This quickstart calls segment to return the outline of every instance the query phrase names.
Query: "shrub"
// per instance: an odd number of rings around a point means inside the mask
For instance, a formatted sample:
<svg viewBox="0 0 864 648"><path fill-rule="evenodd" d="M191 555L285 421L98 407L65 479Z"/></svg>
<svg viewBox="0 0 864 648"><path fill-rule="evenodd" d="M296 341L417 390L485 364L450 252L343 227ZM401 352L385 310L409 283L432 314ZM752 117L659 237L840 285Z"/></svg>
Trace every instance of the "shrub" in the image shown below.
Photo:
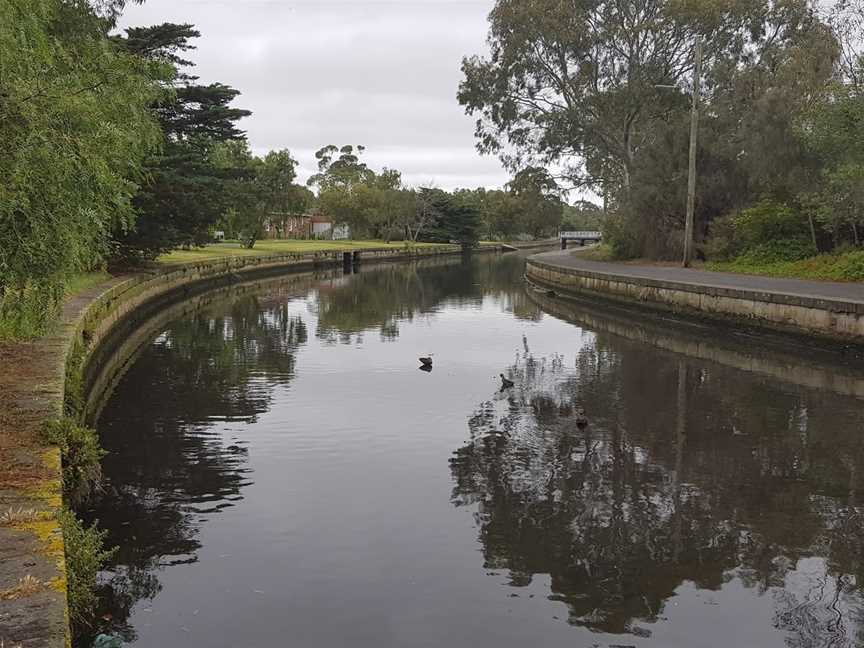
<svg viewBox="0 0 864 648"><path fill-rule="evenodd" d="M743 262L753 264L760 264L773 263L781 261L796 261L816 255L816 250L808 239L794 238L796 239L779 239L754 245L738 256Z"/></svg>
<svg viewBox="0 0 864 648"><path fill-rule="evenodd" d="M104 550L104 540L107 532L98 530L95 523L87 528L69 509L64 509L59 516L64 537L68 604L70 620L74 631L91 626L97 599L95 588L98 573L103 564L113 556L114 550Z"/></svg>
<svg viewBox="0 0 864 648"><path fill-rule="evenodd" d="M716 219L710 226L710 234L704 245L704 250L706 255L709 259L724 260L728 260L734 258L741 250L740 242L736 237L734 216L728 215Z"/></svg>
<svg viewBox="0 0 864 648"><path fill-rule="evenodd" d="M612 258L618 260L637 258L641 252L641 246L637 230L625 215L618 213L607 216L603 229L603 239L610 249Z"/></svg>
<svg viewBox="0 0 864 648"><path fill-rule="evenodd" d="M45 424L45 435L48 442L60 447L63 467L63 484L64 492L71 501L79 501L90 494L101 477L101 460L106 453L101 447L95 430L80 425L72 418L64 417Z"/></svg>
<svg viewBox="0 0 864 648"><path fill-rule="evenodd" d="M788 261L795 261L815 255L817 251L812 242L806 220L799 212L785 204L769 200L763 200L753 206L737 213L717 219L712 225L710 237L705 247L708 257L713 260L734 260L746 265L755 265Z"/></svg>
<svg viewBox="0 0 864 648"><path fill-rule="evenodd" d="M50 325L56 318L63 295L63 290L61 284L45 281L31 281L25 287L18 289L0 284L0 339L30 339L47 333Z"/></svg>
<svg viewBox="0 0 864 648"><path fill-rule="evenodd" d="M739 212L733 218L735 236L745 250L752 247L780 240L794 240L801 239L806 240L809 236L806 221L802 215L784 203L779 203L773 200L765 199L750 207Z"/></svg>
<svg viewBox="0 0 864 648"><path fill-rule="evenodd" d="M834 256L834 263L831 265L829 278L838 280L859 281L864 281L864 251L859 249Z"/></svg>

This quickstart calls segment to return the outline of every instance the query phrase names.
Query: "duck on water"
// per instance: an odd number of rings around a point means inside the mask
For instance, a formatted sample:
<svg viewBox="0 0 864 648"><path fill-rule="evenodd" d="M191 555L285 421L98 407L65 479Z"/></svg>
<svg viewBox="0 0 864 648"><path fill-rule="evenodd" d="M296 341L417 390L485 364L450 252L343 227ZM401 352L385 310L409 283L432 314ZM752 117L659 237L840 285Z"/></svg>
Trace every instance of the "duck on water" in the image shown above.
<svg viewBox="0 0 864 648"><path fill-rule="evenodd" d="M575 423L578 429L583 429L587 427L589 422L586 414L584 409L580 408L576 410L576 414Z"/></svg>

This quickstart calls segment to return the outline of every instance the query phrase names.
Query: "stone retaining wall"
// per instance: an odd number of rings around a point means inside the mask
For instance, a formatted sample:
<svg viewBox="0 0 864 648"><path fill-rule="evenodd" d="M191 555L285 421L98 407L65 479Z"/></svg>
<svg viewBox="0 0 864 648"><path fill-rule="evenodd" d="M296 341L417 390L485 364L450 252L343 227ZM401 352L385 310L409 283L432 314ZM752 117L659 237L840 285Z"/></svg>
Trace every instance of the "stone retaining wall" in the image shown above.
<svg viewBox="0 0 864 648"><path fill-rule="evenodd" d="M837 342L864 344L864 303L795 295L783 294L619 275L563 266L532 258L527 261L526 276L532 281L562 292L641 304L652 308L681 314L722 319L777 331L814 336Z"/></svg>
<svg viewBox="0 0 864 648"><path fill-rule="evenodd" d="M760 332L758 344L753 344L753 336L740 334L732 328L717 322L700 322L689 318L673 319L660 313L650 313L633 304L602 302L589 298L564 299L553 297L536 290L528 290L528 296L545 312L598 334L607 334L661 350L767 377L773 380L809 389L820 390L864 400L864 374L861 363L838 363L838 355L830 350L816 349L799 345L789 346L787 336Z"/></svg>

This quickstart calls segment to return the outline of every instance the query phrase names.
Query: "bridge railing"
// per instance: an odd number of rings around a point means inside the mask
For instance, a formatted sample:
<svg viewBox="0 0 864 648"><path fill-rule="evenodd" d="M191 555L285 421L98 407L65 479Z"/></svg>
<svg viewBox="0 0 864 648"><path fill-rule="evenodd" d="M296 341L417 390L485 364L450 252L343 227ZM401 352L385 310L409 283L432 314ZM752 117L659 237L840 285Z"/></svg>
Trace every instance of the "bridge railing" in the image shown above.
<svg viewBox="0 0 864 648"><path fill-rule="evenodd" d="M602 238L602 232L598 231L563 231L559 233L559 238L564 239L581 239L585 240L590 239L596 239L598 240Z"/></svg>

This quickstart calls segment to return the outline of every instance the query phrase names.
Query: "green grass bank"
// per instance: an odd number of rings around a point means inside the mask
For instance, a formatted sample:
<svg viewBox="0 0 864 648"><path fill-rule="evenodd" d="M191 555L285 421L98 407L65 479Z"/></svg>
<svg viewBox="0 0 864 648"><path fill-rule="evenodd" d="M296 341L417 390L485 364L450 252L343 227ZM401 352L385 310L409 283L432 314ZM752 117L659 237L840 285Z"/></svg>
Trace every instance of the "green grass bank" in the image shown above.
<svg viewBox="0 0 864 648"><path fill-rule="evenodd" d="M344 240L340 241L320 240L272 240L266 239L258 241L252 249L245 248L235 241L215 243L199 248L175 250L159 257L158 262L167 264L186 263L232 257L243 257L288 254L299 254L377 249L378 250L403 250L447 248L447 244L424 243Z"/></svg>
<svg viewBox="0 0 864 648"><path fill-rule="evenodd" d="M864 250L852 250L833 254L820 254L798 260L767 261L745 255L726 261L717 261L695 262L692 267L710 271L735 273L771 277L840 282L864 282ZM594 261L617 262L626 265L648 265L665 266L676 265L676 262L661 262L645 259L620 260L616 259L611 248L604 244L577 252L585 259Z"/></svg>

